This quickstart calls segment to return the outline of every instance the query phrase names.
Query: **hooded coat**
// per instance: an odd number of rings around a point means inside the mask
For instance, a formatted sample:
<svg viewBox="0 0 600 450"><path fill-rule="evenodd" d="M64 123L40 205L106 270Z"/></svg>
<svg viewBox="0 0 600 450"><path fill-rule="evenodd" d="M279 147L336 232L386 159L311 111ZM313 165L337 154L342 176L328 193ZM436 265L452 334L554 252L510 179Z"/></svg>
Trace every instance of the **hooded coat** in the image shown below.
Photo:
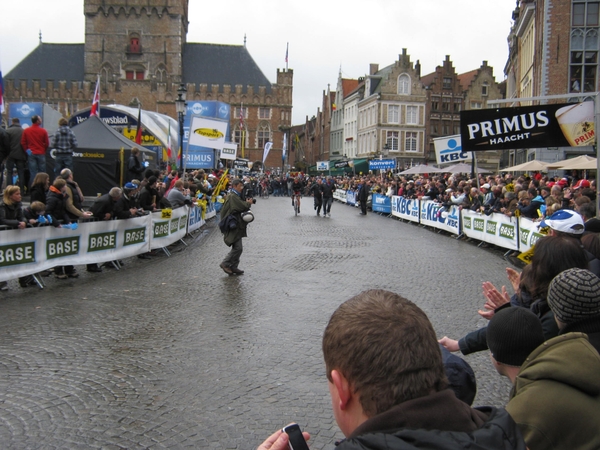
<svg viewBox="0 0 600 450"><path fill-rule="evenodd" d="M583 333L568 333L549 340L533 351L521 367L512 390L509 403L506 408L520 428L529 449L576 449L580 450L600 448L600 356Z"/></svg>

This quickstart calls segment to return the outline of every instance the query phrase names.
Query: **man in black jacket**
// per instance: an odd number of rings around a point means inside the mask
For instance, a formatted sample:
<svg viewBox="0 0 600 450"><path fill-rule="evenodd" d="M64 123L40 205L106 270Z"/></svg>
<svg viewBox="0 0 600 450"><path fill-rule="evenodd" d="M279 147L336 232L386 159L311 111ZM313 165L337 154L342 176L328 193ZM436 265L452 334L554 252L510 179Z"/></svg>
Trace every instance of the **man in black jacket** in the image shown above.
<svg viewBox="0 0 600 450"><path fill-rule="evenodd" d="M27 162L27 155L21 144L21 140L23 132L23 129L18 118L13 118L12 123L6 132L9 139L10 151L6 163L7 174L11 174L13 172L13 168L16 167L18 175L18 184L23 192L25 184L25 169Z"/></svg>
<svg viewBox="0 0 600 450"><path fill-rule="evenodd" d="M367 207L368 197L370 193L371 187L371 181L365 177L359 191L357 200L359 201L361 210L360 215L367 215Z"/></svg>
<svg viewBox="0 0 600 450"><path fill-rule="evenodd" d="M370 290L362 293L343 303L333 314L325 330L322 345L334 416L339 427L346 437L337 447L338 450L395 449L516 449L525 450L526 446L515 423L504 409L489 407L473 408L457 398L448 385L435 332L425 313L413 303L394 293L382 290ZM258 450L283 450L288 448L288 436L280 431L273 434L260 446Z"/></svg>

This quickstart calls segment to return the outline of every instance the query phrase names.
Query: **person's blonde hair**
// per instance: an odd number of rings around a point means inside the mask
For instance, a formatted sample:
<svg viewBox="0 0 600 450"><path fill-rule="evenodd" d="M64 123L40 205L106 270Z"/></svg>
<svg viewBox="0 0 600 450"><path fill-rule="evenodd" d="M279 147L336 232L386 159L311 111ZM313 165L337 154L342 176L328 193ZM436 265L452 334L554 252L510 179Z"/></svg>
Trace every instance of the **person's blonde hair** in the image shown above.
<svg viewBox="0 0 600 450"><path fill-rule="evenodd" d="M10 197L16 193L16 192L20 192L20 187L15 185L8 185L5 189L3 195L3 200L5 204L11 206L15 204Z"/></svg>

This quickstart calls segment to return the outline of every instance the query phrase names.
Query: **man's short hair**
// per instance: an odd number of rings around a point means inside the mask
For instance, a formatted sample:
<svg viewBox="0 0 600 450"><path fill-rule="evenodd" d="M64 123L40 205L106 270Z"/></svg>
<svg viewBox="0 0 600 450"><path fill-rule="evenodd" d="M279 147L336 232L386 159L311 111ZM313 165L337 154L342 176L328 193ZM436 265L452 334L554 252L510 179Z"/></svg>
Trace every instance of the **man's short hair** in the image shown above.
<svg viewBox="0 0 600 450"><path fill-rule="evenodd" d="M594 203L592 202L587 202L578 207L578 211L585 221L594 218L596 215L596 207Z"/></svg>
<svg viewBox="0 0 600 450"><path fill-rule="evenodd" d="M38 123L40 121L40 117L37 115L33 115L31 118L32 125L33 124Z"/></svg>
<svg viewBox="0 0 600 450"><path fill-rule="evenodd" d="M368 290L346 301L334 312L324 332L323 349L327 377L331 382L331 370L339 370L351 384L353 391L359 394L361 406L365 414L370 417L388 410L392 407L409 400L429 395L433 391L439 391L446 388L448 384L444 371L441 354L434 330L425 313L413 303L397 294L383 290Z"/></svg>
<svg viewBox="0 0 600 450"><path fill-rule="evenodd" d="M68 121L64 118L60 118L62 119L59 119L58 124L60 126L64 126L68 125Z"/></svg>
<svg viewBox="0 0 600 450"><path fill-rule="evenodd" d="M245 183L241 180L236 178L232 182L232 187L239 186L239 185L243 185Z"/></svg>
<svg viewBox="0 0 600 450"><path fill-rule="evenodd" d="M12 118L12 124L20 124L20 122L19 118Z"/></svg>
<svg viewBox="0 0 600 450"><path fill-rule="evenodd" d="M66 168L63 168L60 173L60 177L66 180L68 180L72 174L72 172L70 169Z"/></svg>
<svg viewBox="0 0 600 450"><path fill-rule="evenodd" d="M184 181L180 179L178 180L174 183L174 187L177 188L182 188L184 185Z"/></svg>
<svg viewBox="0 0 600 450"><path fill-rule="evenodd" d="M61 189L66 185L66 182L63 178L59 177L58 177L54 180L53 185L54 187L60 190Z"/></svg>
<svg viewBox="0 0 600 450"><path fill-rule="evenodd" d="M114 199L114 198L118 198L122 195L122 191L121 188L117 187L112 187L109 192L109 196Z"/></svg>

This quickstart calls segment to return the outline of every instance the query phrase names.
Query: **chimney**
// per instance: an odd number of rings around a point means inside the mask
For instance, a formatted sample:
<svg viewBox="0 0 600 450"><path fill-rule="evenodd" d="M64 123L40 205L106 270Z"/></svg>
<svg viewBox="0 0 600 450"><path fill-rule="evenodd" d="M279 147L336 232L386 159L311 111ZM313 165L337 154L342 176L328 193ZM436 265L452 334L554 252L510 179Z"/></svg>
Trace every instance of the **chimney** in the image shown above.
<svg viewBox="0 0 600 450"><path fill-rule="evenodd" d="M379 65L374 63L372 63L370 64L369 75L374 75L378 72L379 68Z"/></svg>

